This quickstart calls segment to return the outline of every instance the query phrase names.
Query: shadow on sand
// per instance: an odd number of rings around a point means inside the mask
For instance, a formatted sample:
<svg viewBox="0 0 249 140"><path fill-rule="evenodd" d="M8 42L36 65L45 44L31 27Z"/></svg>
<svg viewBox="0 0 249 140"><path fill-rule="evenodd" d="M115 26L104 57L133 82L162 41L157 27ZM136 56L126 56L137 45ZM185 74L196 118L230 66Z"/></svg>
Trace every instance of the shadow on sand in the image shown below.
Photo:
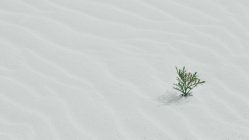
<svg viewBox="0 0 249 140"><path fill-rule="evenodd" d="M184 97L180 95L175 92L170 91L166 91L163 95L159 96L157 100L161 103L165 105L176 104L181 104L182 102L186 102L186 99L189 97Z"/></svg>

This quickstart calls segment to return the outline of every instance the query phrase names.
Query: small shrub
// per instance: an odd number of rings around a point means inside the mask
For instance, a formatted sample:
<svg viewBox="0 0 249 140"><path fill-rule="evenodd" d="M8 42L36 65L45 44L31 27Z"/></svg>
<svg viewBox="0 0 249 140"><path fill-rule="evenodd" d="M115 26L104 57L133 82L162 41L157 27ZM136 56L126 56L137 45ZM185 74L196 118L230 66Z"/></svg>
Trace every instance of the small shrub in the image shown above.
<svg viewBox="0 0 249 140"><path fill-rule="evenodd" d="M186 97L187 96L193 95L192 94L192 89L193 89L199 85L201 85L206 82L205 81L201 81L198 77L197 72L193 73L187 72L184 66L182 69L178 69L176 66L177 75L178 75L177 79L177 83L175 83L173 88L181 92L182 93L181 95Z"/></svg>

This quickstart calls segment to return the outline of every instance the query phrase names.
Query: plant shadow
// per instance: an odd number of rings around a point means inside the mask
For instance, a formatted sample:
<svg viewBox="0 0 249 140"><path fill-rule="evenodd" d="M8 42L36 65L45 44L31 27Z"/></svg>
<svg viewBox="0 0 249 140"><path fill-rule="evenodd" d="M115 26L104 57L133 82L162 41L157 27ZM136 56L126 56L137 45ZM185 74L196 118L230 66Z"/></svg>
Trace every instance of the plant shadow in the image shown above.
<svg viewBox="0 0 249 140"><path fill-rule="evenodd" d="M187 97L182 96L176 93L177 92L166 91L163 95L159 96L157 100L164 105L178 104L183 102L182 101L186 99Z"/></svg>

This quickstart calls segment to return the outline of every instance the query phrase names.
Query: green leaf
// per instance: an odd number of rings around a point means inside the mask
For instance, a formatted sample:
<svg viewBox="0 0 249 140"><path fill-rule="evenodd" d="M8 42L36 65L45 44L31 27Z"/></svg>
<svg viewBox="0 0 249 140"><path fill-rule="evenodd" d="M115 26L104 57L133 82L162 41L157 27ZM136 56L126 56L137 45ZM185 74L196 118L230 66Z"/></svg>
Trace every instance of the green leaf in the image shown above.
<svg viewBox="0 0 249 140"><path fill-rule="evenodd" d="M192 72L187 72L185 66L181 69L180 69L176 67L175 66L178 77L176 78L177 82L178 83L172 84L176 87L172 87L175 89L183 93L184 96L189 95L191 94L191 90L195 88L196 86L201 85L204 83L205 83L205 81L201 81L198 77L197 72L191 73Z"/></svg>

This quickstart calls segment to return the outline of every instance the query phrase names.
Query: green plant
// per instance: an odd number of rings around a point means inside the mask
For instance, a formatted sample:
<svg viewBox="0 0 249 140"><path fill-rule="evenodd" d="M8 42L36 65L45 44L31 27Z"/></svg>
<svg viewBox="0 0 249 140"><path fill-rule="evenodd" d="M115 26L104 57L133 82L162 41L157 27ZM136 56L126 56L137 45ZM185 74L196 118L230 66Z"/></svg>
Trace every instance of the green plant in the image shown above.
<svg viewBox="0 0 249 140"><path fill-rule="evenodd" d="M199 85L201 85L206 82L205 81L201 81L198 77L197 72L193 73L187 72L184 66L182 69L178 69L176 66L177 75L178 75L177 79L177 83L175 83L173 88L181 92L182 94L180 95L185 96L189 96L193 94L191 94L192 92L190 91Z"/></svg>

